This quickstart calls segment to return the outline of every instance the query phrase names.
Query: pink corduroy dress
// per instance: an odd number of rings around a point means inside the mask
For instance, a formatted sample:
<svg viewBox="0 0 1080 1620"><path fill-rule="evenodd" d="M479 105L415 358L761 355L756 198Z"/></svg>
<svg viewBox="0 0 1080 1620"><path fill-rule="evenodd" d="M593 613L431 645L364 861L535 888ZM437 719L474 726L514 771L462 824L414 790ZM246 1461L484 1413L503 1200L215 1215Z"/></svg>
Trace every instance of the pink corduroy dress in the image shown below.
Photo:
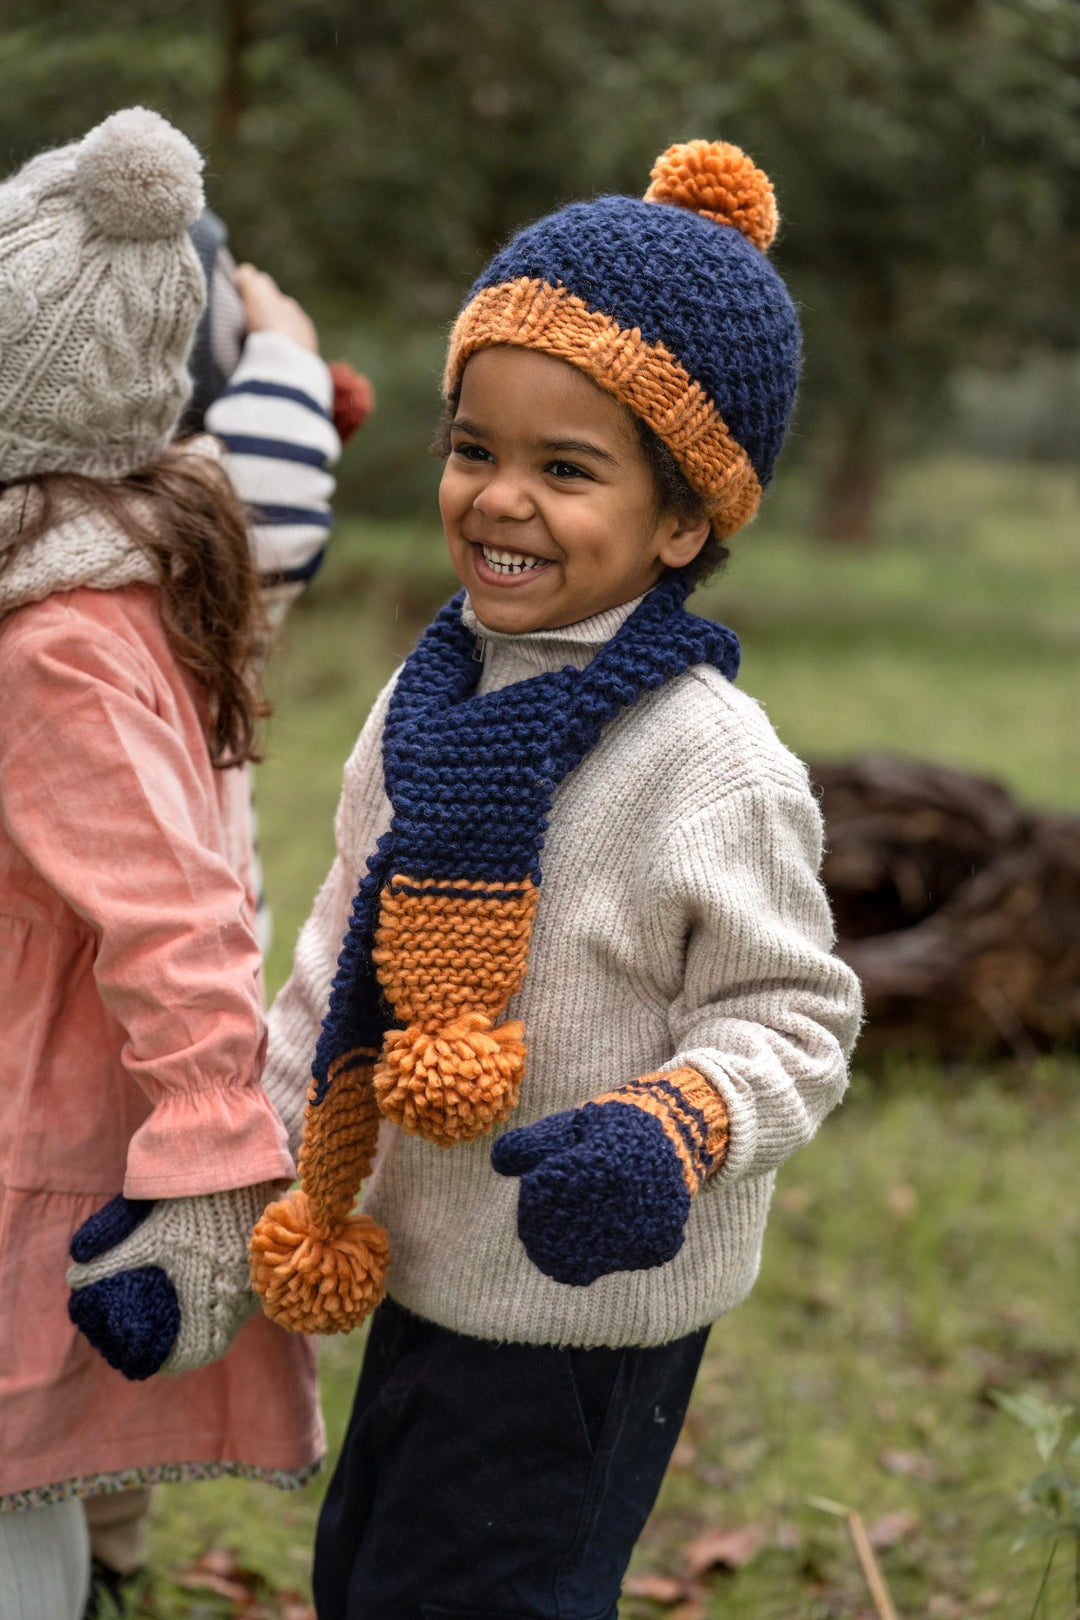
<svg viewBox="0 0 1080 1620"><path fill-rule="evenodd" d="M68 1323L66 1277L69 1240L81 1221L120 1191L139 1200L207 1193L294 1174L284 1129L259 1084L265 1044L261 963L255 936L247 774L211 768L195 692L171 657L153 586L138 584L106 591L77 587L0 617L0 1506L8 1508L162 1479L239 1472L291 1482L304 1478L323 1451L313 1344L255 1315L222 1360L196 1372L132 1384L111 1368Z"/></svg>

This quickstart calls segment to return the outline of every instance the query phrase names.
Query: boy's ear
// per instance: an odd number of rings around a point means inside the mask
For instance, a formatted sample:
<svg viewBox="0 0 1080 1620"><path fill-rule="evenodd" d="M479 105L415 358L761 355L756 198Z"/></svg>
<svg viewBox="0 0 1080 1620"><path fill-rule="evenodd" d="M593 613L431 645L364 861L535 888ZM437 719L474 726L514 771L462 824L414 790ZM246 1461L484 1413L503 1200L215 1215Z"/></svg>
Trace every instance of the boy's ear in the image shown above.
<svg viewBox="0 0 1080 1620"><path fill-rule="evenodd" d="M695 559L704 545L710 533L710 524L707 518L692 524L684 524L675 514L669 514L660 538L657 556L668 568L677 569L685 566Z"/></svg>

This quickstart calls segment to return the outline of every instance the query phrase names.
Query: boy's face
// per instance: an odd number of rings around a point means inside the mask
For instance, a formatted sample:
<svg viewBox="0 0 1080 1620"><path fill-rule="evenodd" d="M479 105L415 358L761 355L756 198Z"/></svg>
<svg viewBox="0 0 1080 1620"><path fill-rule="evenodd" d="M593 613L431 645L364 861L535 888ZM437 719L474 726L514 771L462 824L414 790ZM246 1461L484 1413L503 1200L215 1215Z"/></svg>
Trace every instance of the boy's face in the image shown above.
<svg viewBox="0 0 1080 1620"><path fill-rule="evenodd" d="M659 512L655 479L642 451L632 419L622 405L569 363L526 348L496 347L477 352L466 364L440 491L440 509L453 565L481 622L492 630L516 633L566 626L639 597L659 579L666 566L680 567L695 557L708 534L707 522L688 529L675 514Z"/></svg>

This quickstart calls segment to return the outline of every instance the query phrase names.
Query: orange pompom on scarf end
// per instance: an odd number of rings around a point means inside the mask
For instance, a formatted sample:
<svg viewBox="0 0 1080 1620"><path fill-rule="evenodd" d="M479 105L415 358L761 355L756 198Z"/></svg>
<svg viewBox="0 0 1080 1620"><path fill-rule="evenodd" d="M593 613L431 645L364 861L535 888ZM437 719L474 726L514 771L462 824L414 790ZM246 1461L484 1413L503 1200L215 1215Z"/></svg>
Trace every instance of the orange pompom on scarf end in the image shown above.
<svg viewBox="0 0 1080 1620"><path fill-rule="evenodd" d="M371 1170L377 1138L379 1115L372 1083L373 1053L364 1051L347 1054L335 1064L334 1085L319 1107L307 1102L299 1161L301 1186L267 1208L254 1229L249 1251L251 1281L268 1317L291 1331L326 1334L352 1331L377 1307L384 1297L391 1252L386 1232L368 1216L351 1214L359 1188Z"/></svg>

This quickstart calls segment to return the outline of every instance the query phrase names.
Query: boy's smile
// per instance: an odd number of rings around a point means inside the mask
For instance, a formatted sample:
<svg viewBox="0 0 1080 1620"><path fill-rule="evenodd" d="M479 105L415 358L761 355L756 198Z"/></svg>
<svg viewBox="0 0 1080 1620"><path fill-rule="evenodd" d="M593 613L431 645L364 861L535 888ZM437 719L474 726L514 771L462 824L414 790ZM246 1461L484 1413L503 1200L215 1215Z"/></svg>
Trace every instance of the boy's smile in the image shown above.
<svg viewBox="0 0 1080 1620"><path fill-rule="evenodd" d="M668 566L679 567L693 559L708 534L707 523L688 530L673 513L660 511L655 481L628 410L569 363L524 348L494 347L472 355L465 368L440 490L440 508L451 559L481 623L509 634L562 627L632 600L653 586Z"/></svg>

